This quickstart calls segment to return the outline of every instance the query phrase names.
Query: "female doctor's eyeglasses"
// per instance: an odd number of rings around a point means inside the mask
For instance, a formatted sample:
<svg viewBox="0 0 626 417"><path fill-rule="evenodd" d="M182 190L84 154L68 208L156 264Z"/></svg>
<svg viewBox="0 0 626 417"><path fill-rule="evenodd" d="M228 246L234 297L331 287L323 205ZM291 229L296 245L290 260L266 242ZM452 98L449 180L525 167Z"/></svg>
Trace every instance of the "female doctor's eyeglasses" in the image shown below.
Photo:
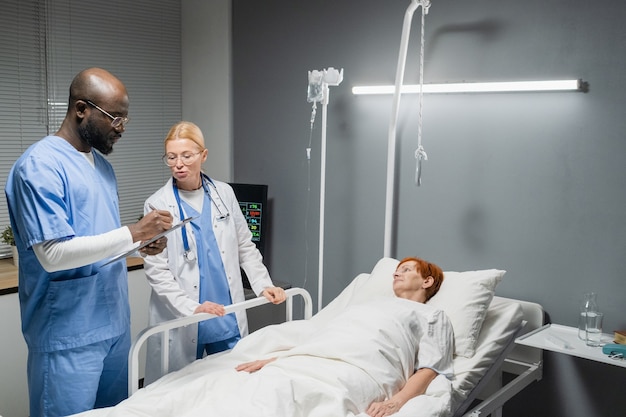
<svg viewBox="0 0 626 417"><path fill-rule="evenodd" d="M180 159L182 163L186 166L188 166L194 163L202 152L202 151L195 153L186 153L179 155L169 153L163 156L162 158L164 162L168 167L172 167L176 166L178 160Z"/></svg>

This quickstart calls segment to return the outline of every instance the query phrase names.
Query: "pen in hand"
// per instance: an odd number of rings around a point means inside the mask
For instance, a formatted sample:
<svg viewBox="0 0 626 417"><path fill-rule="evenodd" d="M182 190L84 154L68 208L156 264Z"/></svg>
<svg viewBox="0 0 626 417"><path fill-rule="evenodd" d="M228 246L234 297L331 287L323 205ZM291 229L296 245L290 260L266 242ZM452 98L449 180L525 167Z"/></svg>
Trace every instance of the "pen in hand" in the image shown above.
<svg viewBox="0 0 626 417"><path fill-rule="evenodd" d="M161 214L166 211L164 210L160 210L155 207L155 206L150 203L148 203L148 207L153 211L151 212L161 212ZM170 221L170 226L166 229L170 229L168 228L171 227L171 223ZM171 217L171 213L168 212L170 215Z"/></svg>
<svg viewBox="0 0 626 417"><path fill-rule="evenodd" d="M147 203L148 207L152 210L152 213L154 213L158 216L160 216L165 212L164 210L160 210L150 203ZM165 230L169 229L171 226L171 221L168 226L168 227L165 228ZM171 215L168 211L168 213L171 217Z"/></svg>

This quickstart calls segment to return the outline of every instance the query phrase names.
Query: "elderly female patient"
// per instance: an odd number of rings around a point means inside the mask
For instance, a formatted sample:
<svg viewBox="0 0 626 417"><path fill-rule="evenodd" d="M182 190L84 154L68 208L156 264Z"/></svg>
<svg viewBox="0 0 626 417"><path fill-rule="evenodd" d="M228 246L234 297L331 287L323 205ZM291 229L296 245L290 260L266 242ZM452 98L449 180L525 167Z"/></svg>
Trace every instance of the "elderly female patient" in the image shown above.
<svg viewBox="0 0 626 417"><path fill-rule="evenodd" d="M413 409L431 416L449 413L445 404L438 405L438 395L445 397L451 388L453 342L451 326L443 311L424 303L438 291L443 279L443 272L438 266L417 258L406 258L400 262L393 275L393 291L373 297L358 287L350 288L339 304L323 309L309 320L296 320L265 327L240 340L234 348L223 355L195 362L183 371L176 372L138 392L115 408L107 417L119 416L184 417L201 415L237 417L260 416L284 417L377 416L410 413Z"/></svg>
<svg viewBox="0 0 626 417"><path fill-rule="evenodd" d="M442 268L418 258L405 258L399 264L394 274L393 287L396 298L384 298L352 307L338 316L328 325L298 345L282 351L276 356L237 365L237 371L259 372L259 376L270 367L284 361L283 367L291 366L287 363L302 355L312 355L331 359L337 350L358 352L358 357L348 357L347 361L368 373L379 383L360 387L361 391L355 398L356 412L366 411L369 416L387 416L396 413L409 399L425 393L428 386L438 374L452 376L453 339L451 325L443 312L425 304L438 291L443 280ZM377 333L388 340L391 352L397 352L399 357L406 351L406 357L381 359L374 356L390 353L369 342L372 333ZM388 369L376 369L381 362L391 362ZM377 316L376 320L370 320L372 310ZM417 334L422 337L406 337ZM384 390L376 392L381 385ZM367 351L371 345L373 352ZM359 399L364 402L358 404Z"/></svg>

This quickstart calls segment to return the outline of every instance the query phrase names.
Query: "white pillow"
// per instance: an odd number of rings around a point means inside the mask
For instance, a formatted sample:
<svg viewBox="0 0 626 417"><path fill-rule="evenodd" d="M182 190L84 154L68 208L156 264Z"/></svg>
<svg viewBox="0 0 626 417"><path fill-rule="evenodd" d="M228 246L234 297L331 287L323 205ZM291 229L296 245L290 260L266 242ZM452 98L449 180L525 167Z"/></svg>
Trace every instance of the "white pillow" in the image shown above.
<svg viewBox="0 0 626 417"><path fill-rule="evenodd" d="M390 258L381 258L374 267L371 273L363 273L356 276L346 288L326 306L311 318L318 323L328 323L349 306L364 303L378 297L393 297L393 274L399 262L398 260Z"/></svg>
<svg viewBox="0 0 626 417"><path fill-rule="evenodd" d="M355 290L351 303L354 303L362 301L368 301L373 298L383 296L394 296L393 287L393 275L399 263L398 260L391 258L381 258L374 267L368 278L358 285Z"/></svg>
<svg viewBox="0 0 626 417"><path fill-rule="evenodd" d="M474 355L479 334L488 308L493 297L496 285L500 282L506 271L494 269L462 272L444 272L444 280L439 292L427 302L444 311L449 318L453 327L455 339L455 354L469 358ZM343 310L346 306L368 301L377 297L394 296L392 283L394 274L399 261L392 258L383 258L378 261L369 275L363 274L359 275L339 297L325 308L329 310L336 309Z"/></svg>
<svg viewBox="0 0 626 417"><path fill-rule="evenodd" d="M429 300L427 303L443 310L449 318L453 327L455 342L455 354L465 357L470 358L474 355L478 339L487 310L494 295L495 287L501 280L506 271L494 269L460 272L444 272L444 280L438 293Z"/></svg>

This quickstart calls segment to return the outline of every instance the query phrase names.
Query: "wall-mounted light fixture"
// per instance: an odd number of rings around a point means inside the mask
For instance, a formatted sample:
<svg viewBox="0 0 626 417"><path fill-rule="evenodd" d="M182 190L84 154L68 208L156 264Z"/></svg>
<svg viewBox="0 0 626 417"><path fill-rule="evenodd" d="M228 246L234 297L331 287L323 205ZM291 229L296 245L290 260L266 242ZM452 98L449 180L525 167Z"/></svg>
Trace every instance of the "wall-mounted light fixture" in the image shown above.
<svg viewBox="0 0 626 417"><path fill-rule="evenodd" d="M554 91L572 91L587 92L589 88L589 84L581 79L573 79L569 80L527 81L497 82L473 82L453 83L431 84L423 84L423 94L444 93L453 94L456 93L478 93L501 92L531 92ZM393 94L395 87L392 85L383 85L379 86L353 86L352 93L356 95L369 95ZM401 94L419 93L420 89L420 85L403 85L401 89Z"/></svg>

